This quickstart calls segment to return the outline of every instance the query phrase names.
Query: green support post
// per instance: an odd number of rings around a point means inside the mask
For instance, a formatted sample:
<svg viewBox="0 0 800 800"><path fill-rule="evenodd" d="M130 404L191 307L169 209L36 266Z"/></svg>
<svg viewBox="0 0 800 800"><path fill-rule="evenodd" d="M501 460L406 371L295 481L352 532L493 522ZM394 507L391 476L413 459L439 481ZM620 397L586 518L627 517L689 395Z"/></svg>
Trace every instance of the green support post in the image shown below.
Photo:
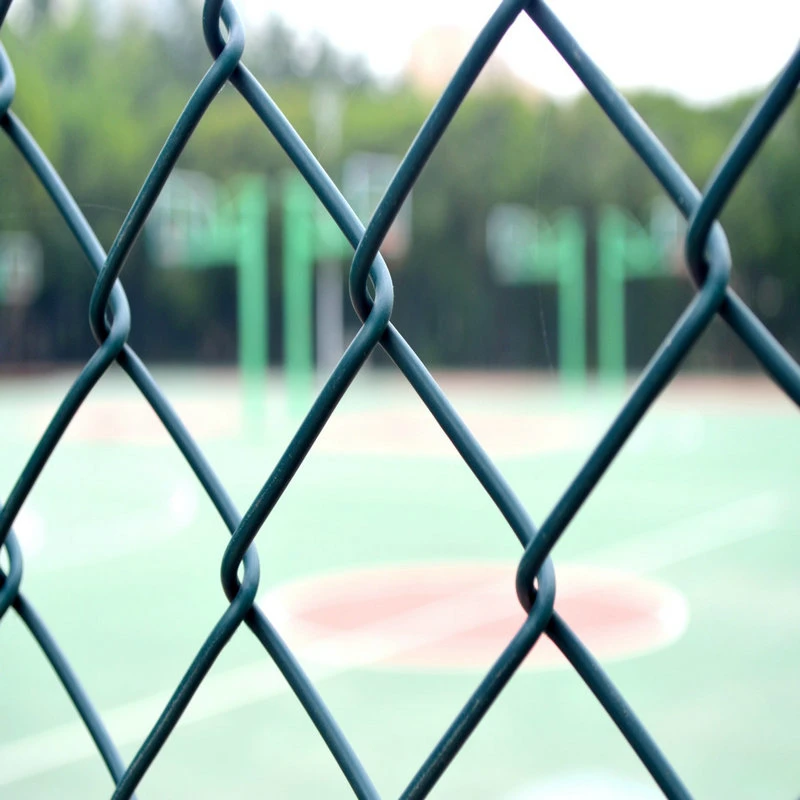
<svg viewBox="0 0 800 800"><path fill-rule="evenodd" d="M603 209L598 230L598 287L597 302L598 324L598 366L601 377L612 380L623 380L625 375L625 294L624 290L625 234L626 221L614 208Z"/></svg>
<svg viewBox="0 0 800 800"><path fill-rule="evenodd" d="M600 376L607 380L617 382L625 380L626 369L625 283L631 279L670 275L674 271L665 255L667 242L656 237L624 210L614 207L605 207L601 213L598 230L598 364Z"/></svg>
<svg viewBox="0 0 800 800"><path fill-rule="evenodd" d="M586 375L586 319L585 296L585 231L579 215L574 210L566 210L557 218L552 230L554 241L550 244L556 248L555 259L557 265L558 297L559 361L562 378L567 382L574 385L582 383Z"/></svg>
<svg viewBox="0 0 800 800"><path fill-rule="evenodd" d="M297 415L305 411L313 388L314 366L312 335L314 330L313 317L313 281L316 262L342 260L352 257L353 249L329 214L319 214L321 206L305 180L297 172L285 176L283 192L284 348L288 399L290 414Z"/></svg>
<svg viewBox="0 0 800 800"><path fill-rule="evenodd" d="M284 294L283 319L285 364L288 400L291 413L295 415L303 411L313 387L312 306L313 296L314 240L313 197L303 177L293 172L284 182L283 203L283 248Z"/></svg>
<svg viewBox="0 0 800 800"><path fill-rule="evenodd" d="M232 188L232 200L217 210L208 229L190 231L183 260L187 267L204 268L233 264L237 275L237 329L238 359L241 373L244 423L249 437L257 442L263 438L266 407L267 335L267 227L268 197L264 180L256 176L243 176Z"/></svg>
<svg viewBox="0 0 800 800"><path fill-rule="evenodd" d="M558 213L551 224L546 224L531 208L515 205L497 206L490 215L487 226L487 244L498 280L504 284L556 283L558 290L559 368L560 377L566 386L579 386L585 381L586 369L585 251L585 229L579 214L574 209L565 209Z"/></svg>

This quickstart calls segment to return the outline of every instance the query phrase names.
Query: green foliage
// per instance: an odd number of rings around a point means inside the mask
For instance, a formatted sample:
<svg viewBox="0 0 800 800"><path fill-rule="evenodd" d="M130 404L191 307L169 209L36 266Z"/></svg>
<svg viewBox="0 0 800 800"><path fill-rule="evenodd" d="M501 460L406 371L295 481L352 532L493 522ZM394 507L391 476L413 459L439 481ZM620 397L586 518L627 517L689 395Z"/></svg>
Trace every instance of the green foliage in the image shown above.
<svg viewBox="0 0 800 800"><path fill-rule="evenodd" d="M660 187L588 95L566 104L528 98L507 90L482 90L468 98L415 186L413 245L403 264L392 264L397 286L396 319L423 357L438 362L525 366L546 363L554 352L554 296L546 291L501 289L493 284L486 260L484 225L489 208L500 202L528 203L545 216L568 204L581 210L589 230L590 277L594 268L594 227L599 208L612 202L643 218ZM100 26L92 5L84 4L66 22L38 12L24 31L4 27L2 37L17 73L18 90L12 107L56 166L107 248L178 114L210 63L194 4L185 0L172 5L177 22L155 29L134 9L111 30ZM278 20L272 19L259 30L248 30L245 60L301 134L316 149L311 87L320 83L337 86L343 102L341 158L354 151L405 152L434 102L407 87L378 88L360 61L340 55L326 41L302 42ZM794 310L800 297L800 274L793 266L800 239L795 197L800 181L800 110L792 106L743 180L723 216L732 244L736 285L789 347L800 350L800 330ZM90 344L83 311L92 276L64 225L12 146L0 144L0 229L30 229L44 242L47 282L42 298L29 311L29 324L41 331L32 358L83 358ZM155 269L143 247L137 245L122 275L134 312L134 341L139 334L147 356L190 358L199 354L205 320L235 331L231 270L203 278ZM181 158L181 167L201 170L221 181L247 171L269 175L271 202L271 293L273 358L280 358L280 210L275 204L288 159L237 93L228 87L213 104ZM713 108L691 108L670 97L645 94L631 98L638 111L699 186L703 186L755 99L745 98ZM658 314L629 314L630 336L642 346L637 361L645 359L688 298L688 288L667 290L657 282L635 291L635 302L659 307ZM729 338L711 334L697 363L745 364ZM205 348L226 359L233 359L233 336L222 349ZM51 319L73 334L47 333ZM327 154L324 164L338 177L337 158Z"/></svg>

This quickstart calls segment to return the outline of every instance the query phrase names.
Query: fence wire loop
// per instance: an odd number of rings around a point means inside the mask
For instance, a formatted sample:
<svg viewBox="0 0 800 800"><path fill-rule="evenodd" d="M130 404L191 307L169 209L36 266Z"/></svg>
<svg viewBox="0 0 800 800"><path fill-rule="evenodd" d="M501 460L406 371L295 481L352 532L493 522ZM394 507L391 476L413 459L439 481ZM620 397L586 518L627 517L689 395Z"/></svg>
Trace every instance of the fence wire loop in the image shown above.
<svg viewBox="0 0 800 800"><path fill-rule="evenodd" d="M53 166L11 109L16 85L11 62L0 44L0 125L43 186L97 274L89 306L90 325L98 345L64 397L0 511L0 543L9 565L0 575L0 618L13 607L54 669L92 737L114 783L113 798L129 798L164 745L207 673L243 622L267 651L310 717L358 798L379 798L377 789L300 663L255 602L261 572L254 543L332 413L374 349L380 345L409 382L495 504L524 548L516 574L516 593L528 616L403 792L403 798L422 798L431 790L543 633L560 649L617 726L667 798L675 800L692 797L668 761L600 665L554 609L556 593L552 549L711 321L719 314L779 386L800 406L800 368L730 287L731 254L718 217L800 84L800 48L751 112L702 193L542 0L504 0L497 6L414 139L366 228L270 96L242 63L245 41L243 25L231 0L205 0L201 26L212 59L143 182L107 255ZM690 223L685 254L697 291L652 358L619 413L537 531L526 509L391 320L395 296L389 271L379 251L393 220L489 58L521 14L539 27ZM127 340L133 323L120 276L129 253L172 170L200 120L225 84L230 82L285 151L355 250L348 279L352 305L363 323L267 479L242 516L209 463ZM229 603L192 661L159 718L127 767L61 650L23 593L23 556L12 528L16 516L78 409L114 361L122 367L156 413L232 535L221 558L221 582ZM0 0L0 28L11 2Z"/></svg>

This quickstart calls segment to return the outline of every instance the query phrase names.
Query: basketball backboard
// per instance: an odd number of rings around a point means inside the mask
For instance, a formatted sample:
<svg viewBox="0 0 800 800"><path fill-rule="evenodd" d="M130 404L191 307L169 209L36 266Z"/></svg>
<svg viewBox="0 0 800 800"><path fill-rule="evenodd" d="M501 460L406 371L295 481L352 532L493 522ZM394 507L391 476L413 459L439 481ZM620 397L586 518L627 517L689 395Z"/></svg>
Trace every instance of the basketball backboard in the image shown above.
<svg viewBox="0 0 800 800"><path fill-rule="evenodd" d="M22 231L0 233L0 302L9 305L27 305L35 299L41 290L43 279L43 254L41 244L31 233Z"/></svg>

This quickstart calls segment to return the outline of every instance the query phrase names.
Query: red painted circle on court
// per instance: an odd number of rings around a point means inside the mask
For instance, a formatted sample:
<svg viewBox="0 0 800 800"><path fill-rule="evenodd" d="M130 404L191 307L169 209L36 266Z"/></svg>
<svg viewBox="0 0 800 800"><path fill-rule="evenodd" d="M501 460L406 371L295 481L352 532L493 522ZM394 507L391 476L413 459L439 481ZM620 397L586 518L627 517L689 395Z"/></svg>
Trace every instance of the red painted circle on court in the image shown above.
<svg viewBox="0 0 800 800"><path fill-rule="evenodd" d="M301 579L274 589L259 602L289 644L308 659L335 666L395 666L407 668L486 668L494 661L525 620L514 590L515 564L481 563L442 563L353 570ZM671 643L685 630L688 617L686 601L681 593L656 581L591 566L559 565L555 608L598 659L630 657ZM527 668L552 667L567 663L549 639L542 637L525 662Z"/></svg>
<svg viewBox="0 0 800 800"><path fill-rule="evenodd" d="M170 443L169 435L153 409L144 400L125 398L111 399L95 398L90 396L80 407L67 430L65 437L67 441L137 445L162 445ZM230 437L236 434L240 429L239 406L235 403L223 403L200 399L179 401L175 407L184 424L193 435L202 439ZM44 430L52 414L52 409L36 408L31 416L31 430L37 434Z"/></svg>
<svg viewBox="0 0 800 800"><path fill-rule="evenodd" d="M334 415L322 431L316 446L320 451L341 454L382 455L417 457L448 457L457 455L456 449L427 410L418 408L388 409L376 412L364 411ZM512 457L551 454L582 447L593 438L594 427L591 421L568 414L531 414L482 412L472 410L464 413L465 422L478 440L496 457Z"/></svg>

